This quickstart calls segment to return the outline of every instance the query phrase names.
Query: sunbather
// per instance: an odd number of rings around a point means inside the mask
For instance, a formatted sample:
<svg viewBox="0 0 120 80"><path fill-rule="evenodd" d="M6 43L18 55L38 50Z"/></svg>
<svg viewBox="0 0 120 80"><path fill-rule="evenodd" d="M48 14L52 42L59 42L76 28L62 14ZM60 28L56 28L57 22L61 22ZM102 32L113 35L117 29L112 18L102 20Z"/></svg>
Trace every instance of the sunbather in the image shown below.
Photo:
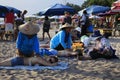
<svg viewBox="0 0 120 80"><path fill-rule="evenodd" d="M58 59L56 56L52 56L40 57L36 56L38 57L28 57L30 58L26 57L16 57L10 58L1 62L0 61L0 66L12 66L25 65L29 65L29 66L38 64L39 65L48 66L52 66L57 65Z"/></svg>

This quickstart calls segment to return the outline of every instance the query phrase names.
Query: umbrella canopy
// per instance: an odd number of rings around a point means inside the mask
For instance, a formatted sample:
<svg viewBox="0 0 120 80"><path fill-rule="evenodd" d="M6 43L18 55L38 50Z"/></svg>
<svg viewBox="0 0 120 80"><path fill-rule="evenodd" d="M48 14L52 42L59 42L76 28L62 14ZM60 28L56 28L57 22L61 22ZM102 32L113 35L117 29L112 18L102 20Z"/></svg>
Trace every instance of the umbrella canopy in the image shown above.
<svg viewBox="0 0 120 80"><path fill-rule="evenodd" d="M7 6L4 7L8 8L8 9L10 12L13 8L14 13L16 13L17 14L22 12L20 10L13 7Z"/></svg>
<svg viewBox="0 0 120 80"><path fill-rule="evenodd" d="M110 10L110 7L101 6L97 5L94 5L90 6L78 12L80 14L82 14L83 11L86 10L88 14L94 14L103 13Z"/></svg>
<svg viewBox="0 0 120 80"><path fill-rule="evenodd" d="M39 15L42 15L40 14L45 15L51 16L58 15L64 15L65 10L66 11L70 13L70 14L74 14L75 12L75 10L71 7L64 5L60 4L57 4L53 5L53 6L48 8L41 12L39 12Z"/></svg>
<svg viewBox="0 0 120 80"><path fill-rule="evenodd" d="M93 6L89 6L87 9L86 7L87 13L92 14L103 13L110 10L110 7L101 6L97 5L91 5Z"/></svg>
<svg viewBox="0 0 120 80"><path fill-rule="evenodd" d="M4 17L5 15L8 11L8 9L4 6L0 5L0 17Z"/></svg>
<svg viewBox="0 0 120 80"><path fill-rule="evenodd" d="M14 13L19 14L17 13L21 13L21 11L13 7L8 6L4 6L0 5L0 17L5 17L5 14L12 10L13 8Z"/></svg>

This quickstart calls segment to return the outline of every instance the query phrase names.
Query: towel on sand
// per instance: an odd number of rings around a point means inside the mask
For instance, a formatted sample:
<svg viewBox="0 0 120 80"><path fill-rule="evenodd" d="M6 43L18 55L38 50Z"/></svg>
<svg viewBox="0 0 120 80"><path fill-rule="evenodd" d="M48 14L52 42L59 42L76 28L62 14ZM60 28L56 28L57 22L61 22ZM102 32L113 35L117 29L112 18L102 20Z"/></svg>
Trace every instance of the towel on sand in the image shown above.
<svg viewBox="0 0 120 80"><path fill-rule="evenodd" d="M37 65L33 66L16 66L12 67L0 66L0 69L7 69L20 70L18 69L25 70L42 70L46 69L53 70L63 70L68 68L68 63L66 62L59 62L58 65L54 66L41 66Z"/></svg>

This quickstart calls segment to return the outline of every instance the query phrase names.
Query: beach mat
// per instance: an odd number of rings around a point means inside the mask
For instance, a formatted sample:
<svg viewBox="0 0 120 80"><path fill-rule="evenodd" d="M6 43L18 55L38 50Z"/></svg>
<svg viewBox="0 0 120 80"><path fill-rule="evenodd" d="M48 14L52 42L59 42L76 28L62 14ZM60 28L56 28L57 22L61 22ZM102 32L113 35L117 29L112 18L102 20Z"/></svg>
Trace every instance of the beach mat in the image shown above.
<svg viewBox="0 0 120 80"><path fill-rule="evenodd" d="M53 70L64 70L68 68L68 63L66 62L60 62L55 66L41 66L37 65L33 66L16 66L12 67L0 66L0 69L4 69L15 70L42 70L46 69Z"/></svg>

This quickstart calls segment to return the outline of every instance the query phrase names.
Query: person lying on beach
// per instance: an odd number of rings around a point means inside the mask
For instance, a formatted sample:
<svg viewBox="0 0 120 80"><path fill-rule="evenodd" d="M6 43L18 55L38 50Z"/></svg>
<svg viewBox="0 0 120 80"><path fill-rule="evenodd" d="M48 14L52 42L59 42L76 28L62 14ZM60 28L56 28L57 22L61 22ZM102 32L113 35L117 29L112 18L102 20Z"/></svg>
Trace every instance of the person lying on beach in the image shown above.
<svg viewBox="0 0 120 80"><path fill-rule="evenodd" d="M21 57L31 57L35 55L33 54L38 54L39 52L39 41L37 35L37 34L39 31L40 30L39 25L36 24L31 21L27 22L26 23L19 26L19 31L18 36L16 41L17 55Z"/></svg>
<svg viewBox="0 0 120 80"><path fill-rule="evenodd" d="M104 35L101 35L99 30L98 30L94 31L94 32L92 36L93 41L94 39L95 44L92 48L91 46L86 53L88 55L79 56L79 58L77 59L81 60L85 59L83 60L90 59L96 59L101 58L110 59L117 58L117 59L119 58L115 55L115 51L117 51L113 49L110 43L109 39L108 35L109 37L109 35L105 33Z"/></svg>
<svg viewBox="0 0 120 80"><path fill-rule="evenodd" d="M0 61L0 66L33 66L37 64L37 65L46 66L53 66L57 65L58 59L56 56L51 56L41 57L35 56L37 57L16 57L10 58L1 62Z"/></svg>

